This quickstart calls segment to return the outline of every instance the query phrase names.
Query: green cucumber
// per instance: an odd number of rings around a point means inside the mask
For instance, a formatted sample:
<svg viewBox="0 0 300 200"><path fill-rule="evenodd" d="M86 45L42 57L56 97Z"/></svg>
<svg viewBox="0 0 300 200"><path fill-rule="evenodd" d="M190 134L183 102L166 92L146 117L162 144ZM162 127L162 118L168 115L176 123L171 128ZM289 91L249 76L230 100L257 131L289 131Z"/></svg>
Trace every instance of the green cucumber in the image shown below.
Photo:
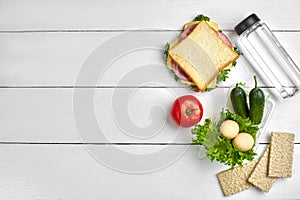
<svg viewBox="0 0 300 200"><path fill-rule="evenodd" d="M265 97L264 93L261 89L257 87L257 83L256 76L254 76L255 83L255 87L250 91L249 98L250 107L249 118L253 123L257 125L262 121L264 109L265 103Z"/></svg>
<svg viewBox="0 0 300 200"><path fill-rule="evenodd" d="M231 91L230 96L233 108L236 114L244 118L248 118L249 114L249 109L247 103L247 97L245 92L244 89L243 89L236 84L236 87Z"/></svg>

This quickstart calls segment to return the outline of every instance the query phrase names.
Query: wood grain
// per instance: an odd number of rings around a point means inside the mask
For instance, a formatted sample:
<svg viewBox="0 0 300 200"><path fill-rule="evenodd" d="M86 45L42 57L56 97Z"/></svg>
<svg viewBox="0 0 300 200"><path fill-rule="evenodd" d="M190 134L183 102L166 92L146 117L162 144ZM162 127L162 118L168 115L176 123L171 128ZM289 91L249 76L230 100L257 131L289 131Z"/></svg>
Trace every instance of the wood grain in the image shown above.
<svg viewBox="0 0 300 200"><path fill-rule="evenodd" d="M91 116L86 112L90 108L88 102L82 106L74 109L73 89L48 89L44 88L34 89L29 89L16 88L12 89L0 89L0 141L5 142L52 142L73 143L84 142L99 143L103 142L113 143L117 142L140 143L189 143L191 139L190 129L178 129L177 127L169 117L169 109L175 97L190 94L196 95L202 103L204 108L204 119L207 117L216 117L217 115L225 105L225 100L228 89L219 88L208 93L193 93L186 89L182 88L120 88L116 89L112 88L100 89L79 89L85 92L89 91L92 92L94 101L93 113L95 113L96 123L101 128L92 126L89 122ZM300 128L299 118L291 116L300 109L299 101L300 95L285 102L277 102L275 108L274 113L266 130L262 138L261 142L269 143L271 131L285 131L297 133ZM79 137L77 128L78 122L74 121L75 113L82 117L83 123L83 136L90 136L103 133L106 138L99 137L81 140ZM78 100L83 100L87 98L85 93ZM300 139L297 135L295 141L299 143Z"/></svg>
<svg viewBox="0 0 300 200"><path fill-rule="evenodd" d="M191 0L187 1L183 0L173 0L151 1L129 0L125 5L122 1L116 0L107 1L87 0L83 1L79 0L69 0L63 1L57 0L47 1L27 0L29 1L15 0L6 0L1 2L0 11L0 29L5 31L10 30L111 30L145 29L166 30L177 30L181 29L182 24L192 19L197 15L202 13L208 15L214 20L220 23L222 29L231 30L237 23L250 14L255 12L270 25L272 29L283 30L300 30L298 10L299 5L297 1L291 0L282 1L280 0L273 1L269 0L263 1L258 0L248 1L242 1L226 0L221 3L216 0Z"/></svg>
<svg viewBox="0 0 300 200"><path fill-rule="evenodd" d="M61 86L67 86L71 87L76 85L76 79L87 61L94 59L91 55L95 50L102 47L109 51L107 48L114 48L115 44L130 48L130 43L125 40L116 44L116 38L123 33L111 33L0 33L0 69L0 86L10 87ZM89 86L132 86L137 87L147 77L148 81L164 85L168 87L183 87L183 85L174 81L173 76L166 68L162 52L166 43L178 36L179 32L133 32L129 35L134 38L140 38L141 43L146 37L149 42L148 48L138 49L124 55L115 55L112 63L103 62L105 58L108 58L109 54L101 54L96 51L96 56L100 59L94 61L97 65L91 72L98 71L99 76L102 71L102 75L98 82L93 85L83 84ZM229 80L224 85L229 86L237 82L246 82L249 86L253 86L253 71L243 57L239 58L237 66L231 71ZM297 55L300 48L300 33L278 32L276 35L289 53L296 63L300 64L300 59ZM237 36L231 32L225 32L234 42ZM131 74L134 78L122 80ZM270 85L259 81L260 85ZM146 47L142 43L140 47Z"/></svg>
<svg viewBox="0 0 300 200"><path fill-rule="evenodd" d="M0 169L1 173L0 194L0 199L56 199L73 200L88 199L92 200L105 198L110 199L117 199L121 196L125 198L157 199L163 197L167 199L183 199L181 198L198 199L200 195L204 199L219 199L223 197L216 175L218 173L228 168L215 162L212 163L206 159L199 160L197 157L197 148L191 147L176 161L172 164L158 171L142 174L128 174L113 170L100 163L92 157L86 150L84 146L78 145L0 145L0 154L1 160ZM229 199L286 199L292 197L296 199L300 197L299 193L297 189L300 183L299 174L296 172L292 178L288 180L277 180L272 189L272 192L265 194L260 190L252 188L227 198ZM122 148L132 153L145 152L149 149L153 151L158 151L161 147L156 145L151 147L142 145L140 146L127 146ZM295 160L294 167L299 166L300 162L300 150L299 145L295 146ZM260 145L258 151L260 155L267 145ZM107 147L100 145L95 147L100 150Z"/></svg>
<svg viewBox="0 0 300 200"><path fill-rule="evenodd" d="M17 200L41 199L45 200L118 199L221 199L223 195L215 175L227 167L205 159L199 160L197 146L188 146L191 139L190 130L179 130L167 116L173 99L178 95L192 94L182 84L176 83L165 67L162 55L164 44L177 36L184 23L193 19L195 15L203 13L219 23L221 28L233 42L237 39L232 28L246 16L254 12L258 14L270 27L294 60L299 66L300 28L299 2L292 0L240 1L226 0L221 2L216 0L163 0L159 1L121 0L102 1L90 0L55 0L49 1L27 0L5 0L0 3L0 173L0 199ZM148 154L152 155L156 152L165 152L166 146L171 148L163 156L157 155L151 164L164 158L175 161L155 172L140 174L121 173L104 165L91 154L91 150L101 153L106 159L113 158L110 153L112 147L141 158ZM300 126L298 115L300 95L284 102L276 102L276 108L261 142L269 144L271 131L284 131L296 133L295 158L294 166L299 166L300 150L300 138L296 137ZM237 82L245 82L249 88L253 85L252 77L254 73L242 57L230 74L230 80L214 91L204 94L194 93L204 105L205 109L204 117L216 116L223 105L228 87ZM299 199L299 168L294 168L293 177L288 180L277 180L270 194L265 194L253 188L228 198L233 199ZM78 84L77 79L86 63L98 47L106 47L107 53L100 54L95 71L91 71L85 82ZM118 55L109 66L103 60L128 47L140 38L147 42L148 48L139 48ZM145 166L146 162L122 158L116 163L138 167ZM124 35L129 30L133 39L123 40L118 43L111 43L116 37ZM260 144L257 150L259 156L267 145ZM273 85L259 81L260 85L269 87ZM101 125L101 129L94 127L95 123ZM94 82L89 81L96 77L100 77ZM73 94L80 94L75 99Z"/></svg>

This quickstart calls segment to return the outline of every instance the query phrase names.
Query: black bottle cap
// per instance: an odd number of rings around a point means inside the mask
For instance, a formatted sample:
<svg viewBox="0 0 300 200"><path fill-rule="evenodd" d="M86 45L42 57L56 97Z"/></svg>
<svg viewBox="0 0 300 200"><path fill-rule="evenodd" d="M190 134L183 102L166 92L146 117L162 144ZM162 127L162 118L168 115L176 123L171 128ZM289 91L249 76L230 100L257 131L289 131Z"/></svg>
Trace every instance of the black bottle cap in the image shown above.
<svg viewBox="0 0 300 200"><path fill-rule="evenodd" d="M244 31L257 22L260 21L260 20L256 14L252 14L246 18L237 25L236 25L234 29L235 29L236 33L239 35L243 33Z"/></svg>

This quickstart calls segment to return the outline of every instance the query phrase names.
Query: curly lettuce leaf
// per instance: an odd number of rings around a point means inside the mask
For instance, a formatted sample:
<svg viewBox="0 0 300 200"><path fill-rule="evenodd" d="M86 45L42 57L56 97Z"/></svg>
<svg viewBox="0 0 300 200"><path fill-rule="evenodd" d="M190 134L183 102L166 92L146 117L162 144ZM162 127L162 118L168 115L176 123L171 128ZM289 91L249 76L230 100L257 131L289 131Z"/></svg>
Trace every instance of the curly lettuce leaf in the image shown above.
<svg viewBox="0 0 300 200"><path fill-rule="evenodd" d="M236 115L230 111L226 109L221 112L221 116L219 121L217 124L212 122L210 119L206 119L204 124L202 125L197 124L192 130L193 138L193 143L205 146L207 150L206 154L208 158L212 161L216 160L217 161L226 165L229 165L232 169L237 165L242 166L244 160L252 161L256 153L251 149L245 152L242 152L236 149L232 143L232 140L224 137L220 134L219 129L220 124L225 120L232 120L236 121L239 125L241 132L246 132L253 136L254 140L256 140L256 134L258 130L258 126L252 124L252 122L248 119L241 118L240 116Z"/></svg>
<svg viewBox="0 0 300 200"><path fill-rule="evenodd" d="M221 111L221 115L220 120L225 119L222 121L227 120L232 120L236 121L239 125L239 131L241 132L245 132L249 134L253 137L254 141L256 141L256 134L259 129L258 126L253 124L250 119L246 118L246 119L229 111L228 109Z"/></svg>
<svg viewBox="0 0 300 200"><path fill-rule="evenodd" d="M242 152L237 150L232 144L232 143L231 139L227 139L221 135L220 136L217 142L213 147L214 148L209 149L206 154L208 158L212 161L216 160L217 161L226 165L228 165L233 169L236 165L241 166L242 166L244 160L247 160L252 161L253 159L256 154L252 149L246 152Z"/></svg>
<svg viewBox="0 0 300 200"><path fill-rule="evenodd" d="M216 142L218 138L219 134L219 133L218 129L214 123L212 123L210 119L205 119L205 121L203 125L196 124L192 130L191 130L194 137L193 139L193 143L196 144L204 145L208 148L211 148Z"/></svg>

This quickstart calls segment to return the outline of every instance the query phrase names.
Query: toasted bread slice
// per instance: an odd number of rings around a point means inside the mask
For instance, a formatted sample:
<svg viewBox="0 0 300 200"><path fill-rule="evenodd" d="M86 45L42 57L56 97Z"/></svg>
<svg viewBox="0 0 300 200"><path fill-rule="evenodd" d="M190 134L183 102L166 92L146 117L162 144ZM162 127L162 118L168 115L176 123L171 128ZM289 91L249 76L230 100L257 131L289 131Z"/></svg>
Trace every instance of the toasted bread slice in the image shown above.
<svg viewBox="0 0 300 200"><path fill-rule="evenodd" d="M209 26L206 21L201 21L189 35L175 46L169 50L169 55L182 69L192 80L196 85L200 91L204 91L209 84L218 74L222 70L231 63L238 58L238 54L224 43L219 37L214 29Z"/></svg>

